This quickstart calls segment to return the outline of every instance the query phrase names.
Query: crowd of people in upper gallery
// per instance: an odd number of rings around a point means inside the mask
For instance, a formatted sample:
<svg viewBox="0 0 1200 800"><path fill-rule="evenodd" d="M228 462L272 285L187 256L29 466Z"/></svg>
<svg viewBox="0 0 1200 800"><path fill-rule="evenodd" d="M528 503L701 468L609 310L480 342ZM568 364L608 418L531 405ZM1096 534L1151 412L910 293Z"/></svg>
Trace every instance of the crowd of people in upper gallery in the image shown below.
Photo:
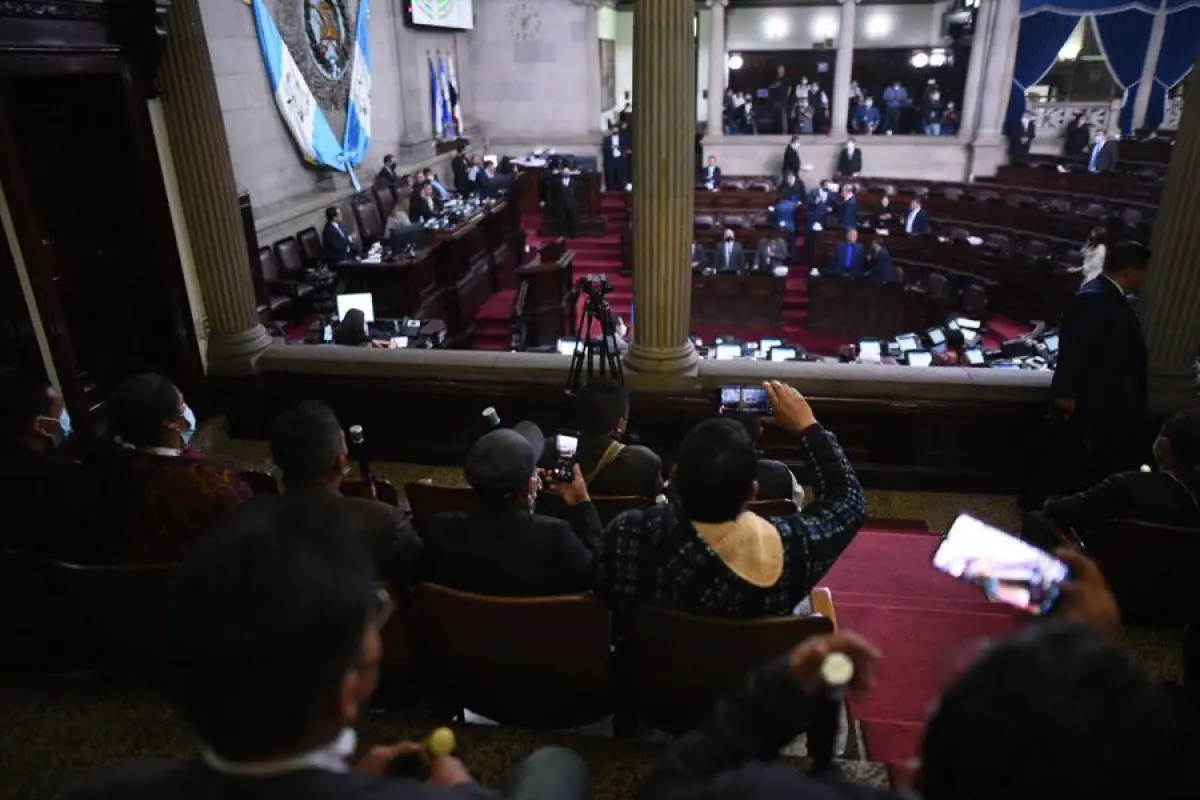
<svg viewBox="0 0 1200 800"><path fill-rule="evenodd" d="M423 580L484 594L528 597L594 589L616 611L648 603L711 617L748 618L790 615L850 543L867 513L863 490L843 450L797 390L774 381L766 385L776 425L793 439L817 493L806 499L790 469L758 452L761 419L722 413L699 423L677 444L674 467L664 476L660 456L631 439L629 397L622 385L603 379L584 385L577 398L579 443L569 479L559 473L556 443L531 422L492 428L475 439L463 463L475 510L438 514L419 532L405 507L341 494L351 460L342 423L324 403L305 402L282 412L269 429L270 451L281 478L281 494L254 495L240 474L192 449L197 422L180 390L160 375L138 375L123 382L109 399L105 445L84 464L66 459L74 432L60 395L45 384L6 394L0 405L0 485L10 518L0 546L33 554L92 563L184 563L167 615L170 683L203 748L199 762L123 766L85 786L79 797L504 797L556 800L587 797L587 774L578 756L561 748L536 751L519 766L503 796L478 786L454 756L432 756L426 782L386 775L389 761L425 749L407 741L369 750L355 770L346 762L355 749L353 731L378 678L382 644L378 633L391 607L374 582L380 577L399 589ZM1055 621L1031 625L984 651L949 686L926 726L918 785L925 799L1195 797L1193 732L1185 704L1129 660L1116 641L1120 612L1097 567L1079 552L1058 551L1073 570ZM809 639L755 676L745 692L722 701L705 724L670 745L638 795L649 800L760 797L884 798L891 793L800 774L774 759L781 747L812 724L827 656L841 652L855 664L853 690L869 692L879 652L850 632ZM1200 508L1188 518L1184 494L1200 492L1200 409L1169 420L1155 449L1159 472L1119 477L1045 507L1058 520L1087 528L1110 516L1151 515L1170 506L1173 520L1200 524ZM647 504L601 525L592 493L642 494ZM556 492L568 509L562 517L538 513L540 491ZM767 498L797 503L791 511L758 515L754 502ZM1171 770L1146 770L1151 760L1172 765Z"/></svg>
<svg viewBox="0 0 1200 800"><path fill-rule="evenodd" d="M832 107L829 94L818 81L811 81L806 75L794 84L784 66L779 64L773 82L760 92L748 92L726 89L723 101L723 130L726 135L747 134L824 134L831 129ZM957 134L960 120L955 102L947 98L935 79L928 79L918 99L900 79L883 88L878 99L861 87L857 80L851 80L847 124L849 131L859 136L913 134L953 136Z"/></svg>

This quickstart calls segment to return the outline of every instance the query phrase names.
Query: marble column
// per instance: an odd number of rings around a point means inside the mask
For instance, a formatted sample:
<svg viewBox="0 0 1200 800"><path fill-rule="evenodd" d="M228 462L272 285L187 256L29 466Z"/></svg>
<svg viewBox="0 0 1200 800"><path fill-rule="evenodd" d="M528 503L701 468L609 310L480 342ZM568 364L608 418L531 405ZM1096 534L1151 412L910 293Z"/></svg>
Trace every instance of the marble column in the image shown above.
<svg viewBox="0 0 1200 800"><path fill-rule="evenodd" d="M168 17L165 58L161 72L163 89L161 101L174 163L163 167L175 169L198 277L211 330L208 339L209 373L242 374L253 370L256 358L271 342L258 316L249 257L239 210L238 194L210 55L197 0L176 0Z"/></svg>
<svg viewBox="0 0 1200 800"><path fill-rule="evenodd" d="M1134 97L1125 99L1133 104L1133 113L1131 123L1134 130L1141 128L1144 124L1164 35L1167 17L1164 3L1155 14L1139 84Z"/></svg>
<svg viewBox="0 0 1200 800"><path fill-rule="evenodd" d="M997 138L1002 136L1002 129L1009 99L1013 86L1012 80L1020 29L1020 0L984 0L984 2L996 4L982 82L983 86L978 131L979 136Z"/></svg>
<svg viewBox="0 0 1200 800"><path fill-rule="evenodd" d="M691 303L690 251L693 211L695 103L694 0L638 0L634 15L633 92L637 105L633 120L634 177L633 230L636 318L628 361L631 371L661 375L682 373L694 367L698 358L689 338Z"/></svg>
<svg viewBox="0 0 1200 800"><path fill-rule="evenodd" d="M1197 354L1200 350L1200 260L1195 256L1200 250L1200 219L1195 212L1200 206L1200 114L1184 114L1180 122L1156 216L1151 242L1152 258L1141 293L1139 309L1149 353L1149 376L1152 408L1171 411L1182 403L1195 403L1197 390ZM1184 103L1200 110L1200 81L1188 81Z"/></svg>
<svg viewBox="0 0 1200 800"><path fill-rule="evenodd" d="M711 0L711 12L709 57L707 133L708 137L716 137L723 136L724 93L726 85L727 64L726 41L726 11L729 0Z"/></svg>
<svg viewBox="0 0 1200 800"><path fill-rule="evenodd" d="M834 79L831 90L831 138L844 138L847 134L851 84L856 33L856 0L842 0L838 44L835 60Z"/></svg>
<svg viewBox="0 0 1200 800"><path fill-rule="evenodd" d="M960 123L959 136L962 141L969 141L974 134L980 118L980 106L984 96L981 92L988 53L991 47L991 35L997 8L997 2L986 2L977 11L975 29L972 42L964 91L960 108Z"/></svg>

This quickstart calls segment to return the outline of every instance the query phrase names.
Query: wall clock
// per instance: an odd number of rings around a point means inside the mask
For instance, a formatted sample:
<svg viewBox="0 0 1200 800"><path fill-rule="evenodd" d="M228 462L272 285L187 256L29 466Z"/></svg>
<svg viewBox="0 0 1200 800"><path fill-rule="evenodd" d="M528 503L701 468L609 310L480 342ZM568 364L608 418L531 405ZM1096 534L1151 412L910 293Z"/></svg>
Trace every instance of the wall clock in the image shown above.
<svg viewBox="0 0 1200 800"><path fill-rule="evenodd" d="M537 8L528 2L521 1L514 5L510 13L509 27L514 38L518 41L529 41L539 37L541 30L541 18Z"/></svg>

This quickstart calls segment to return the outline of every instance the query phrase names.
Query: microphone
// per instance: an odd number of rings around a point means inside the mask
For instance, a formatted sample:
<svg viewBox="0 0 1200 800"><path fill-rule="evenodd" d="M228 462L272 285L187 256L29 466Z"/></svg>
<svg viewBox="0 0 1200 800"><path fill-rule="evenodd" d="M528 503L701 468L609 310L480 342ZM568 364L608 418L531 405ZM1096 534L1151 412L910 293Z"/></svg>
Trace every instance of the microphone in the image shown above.
<svg viewBox="0 0 1200 800"><path fill-rule="evenodd" d="M363 426L355 424L349 427L349 443L353 447L363 481L374 490L376 478L371 468L366 453Z"/></svg>
<svg viewBox="0 0 1200 800"><path fill-rule="evenodd" d="M482 413L483 433L489 432L495 428L499 427L501 421L497 411L494 407L487 407Z"/></svg>
<svg viewBox="0 0 1200 800"><path fill-rule="evenodd" d="M834 753L841 712L848 687L854 675L854 665L851 659L843 653L833 652L825 658L821 666L823 690L815 700L815 712L807 734L808 754L811 760L810 773L817 774L827 772L833 768Z"/></svg>

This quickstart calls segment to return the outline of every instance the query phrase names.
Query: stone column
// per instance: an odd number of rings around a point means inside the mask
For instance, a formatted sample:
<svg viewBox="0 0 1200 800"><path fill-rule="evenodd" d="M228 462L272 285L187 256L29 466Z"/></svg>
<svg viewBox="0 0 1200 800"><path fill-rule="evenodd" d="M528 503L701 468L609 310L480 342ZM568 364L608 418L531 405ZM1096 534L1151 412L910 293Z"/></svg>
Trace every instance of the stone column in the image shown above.
<svg viewBox="0 0 1200 800"><path fill-rule="evenodd" d="M210 373L237 374L253 371L255 360L271 342L259 320L246 241L240 217L236 184L209 49L206 41L198 0L176 0L168 17L165 56L161 74L163 84L162 107L173 156L175 170L206 311L211 328L208 340L208 364ZM248 9L246 25L253 24Z"/></svg>
<svg viewBox="0 0 1200 800"><path fill-rule="evenodd" d="M599 141L603 130L601 122L603 118L603 100L601 94L601 76L599 22L599 0L586 0L585 58L587 70L587 99L593 121L588 127L588 134L594 141Z"/></svg>
<svg viewBox="0 0 1200 800"><path fill-rule="evenodd" d="M961 101L959 138L964 141L970 141L978 125L980 113L980 105L983 98L981 91L996 10L998 4L992 0L983 4L977 11L975 31L973 36L963 97Z"/></svg>
<svg viewBox="0 0 1200 800"><path fill-rule="evenodd" d="M1142 72L1135 96L1126 100L1133 103L1132 129L1137 130L1144 125L1151 94L1157 63L1161 50L1167 17L1164 3L1155 14Z"/></svg>
<svg viewBox="0 0 1200 800"><path fill-rule="evenodd" d="M707 133L708 137L719 137L724 135L723 127L724 93L726 85L727 64L726 41L726 10L729 0L711 0L711 17L710 30Z"/></svg>
<svg viewBox="0 0 1200 800"><path fill-rule="evenodd" d="M694 0L638 0L634 15L633 94L637 103L633 117L634 175L633 229L636 318L628 363L632 371L657 374L682 373L695 366L697 355L689 340L691 301L690 251L693 211L695 102Z"/></svg>
<svg viewBox="0 0 1200 800"><path fill-rule="evenodd" d="M1139 309L1149 353L1149 376L1152 407L1158 410L1176 410L1182 403L1195 403L1197 390L1197 354L1200 349L1200 261L1195 257L1200 248L1200 221L1195 212L1200 205L1200 114L1185 114L1180 121L1156 217L1151 241L1152 259L1141 294ZM1200 81L1189 81L1184 102L1200 109Z"/></svg>
<svg viewBox="0 0 1200 800"><path fill-rule="evenodd" d="M850 84L852 79L853 61L856 33L856 0L842 0L838 44L835 61L834 80L831 88L831 137L836 138L844 138L847 134L850 94Z"/></svg>
<svg viewBox="0 0 1200 800"><path fill-rule="evenodd" d="M984 72L978 132L979 137L1000 137L1010 95L1013 88L1012 80L1020 29L1020 0L983 0L996 5Z"/></svg>

